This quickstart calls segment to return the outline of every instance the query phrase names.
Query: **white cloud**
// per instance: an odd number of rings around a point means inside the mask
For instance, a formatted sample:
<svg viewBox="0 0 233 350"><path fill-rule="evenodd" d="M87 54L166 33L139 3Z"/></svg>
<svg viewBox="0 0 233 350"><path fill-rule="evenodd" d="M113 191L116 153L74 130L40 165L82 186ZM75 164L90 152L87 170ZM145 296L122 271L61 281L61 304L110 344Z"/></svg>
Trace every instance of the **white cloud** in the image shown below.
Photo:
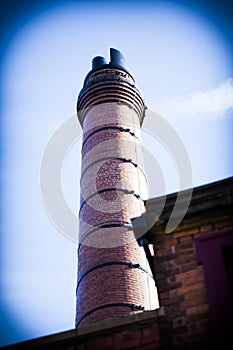
<svg viewBox="0 0 233 350"><path fill-rule="evenodd" d="M211 90L201 91L194 93L182 98L178 97L161 101L162 102L158 103L155 109L158 113L165 117L193 117L203 117L207 118L214 117L220 117L224 115L228 112L233 112L233 79L230 78L226 80L216 88Z"/></svg>

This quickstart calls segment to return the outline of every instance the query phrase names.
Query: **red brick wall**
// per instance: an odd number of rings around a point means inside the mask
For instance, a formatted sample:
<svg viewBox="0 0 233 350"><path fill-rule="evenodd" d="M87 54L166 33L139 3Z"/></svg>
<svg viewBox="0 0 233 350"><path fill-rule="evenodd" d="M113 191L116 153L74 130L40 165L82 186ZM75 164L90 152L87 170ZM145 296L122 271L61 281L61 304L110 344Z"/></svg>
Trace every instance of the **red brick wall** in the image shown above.
<svg viewBox="0 0 233 350"><path fill-rule="evenodd" d="M203 212L203 215L195 217L188 223L184 220L182 225L177 228L175 232L168 234L163 234L163 224L158 230L157 234L153 234L156 251L154 262L160 306L164 306L165 310L165 316L161 323L161 348L164 349L210 349L213 345L213 337L209 303L204 271L202 265L198 265L195 239L211 233L224 231L232 226L232 219L225 215L220 212Z"/></svg>
<svg viewBox="0 0 233 350"><path fill-rule="evenodd" d="M145 210L143 200L146 196L146 178L143 168L140 127L143 118L144 108L142 97L134 85L134 81L130 75L115 68L105 68L97 72L93 72L85 82L84 87L79 96L78 107L79 118L83 128L82 168L81 174L80 227L79 233L80 243L78 254L77 314L76 321L78 326L82 326L112 318L116 318L138 312L133 306L149 309L150 305L147 281L147 273L140 268L146 269L146 260L143 248L139 247L131 229L131 218L141 215ZM129 266L130 262L140 266Z"/></svg>

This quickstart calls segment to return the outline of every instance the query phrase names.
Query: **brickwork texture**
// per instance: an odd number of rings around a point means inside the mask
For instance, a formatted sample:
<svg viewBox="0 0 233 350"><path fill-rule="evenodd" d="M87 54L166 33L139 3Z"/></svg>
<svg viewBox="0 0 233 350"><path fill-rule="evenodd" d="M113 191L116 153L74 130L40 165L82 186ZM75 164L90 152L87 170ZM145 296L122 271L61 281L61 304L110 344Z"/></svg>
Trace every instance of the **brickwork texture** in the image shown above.
<svg viewBox="0 0 233 350"><path fill-rule="evenodd" d="M207 288L207 282L203 262L198 259L198 248L197 241L206 237L206 241L212 237L233 237L233 228L232 209L229 205L230 201L227 191L227 183L225 193L221 194L219 189L218 197L215 193L211 199L208 198L209 193L202 195L205 201L200 206L200 201L196 204L195 193L190 209L190 214L187 213L181 224L171 234L165 234L165 222L158 223L157 227L153 231L153 242L156 249L156 253L154 259L154 265L156 273L156 280L160 305L164 307L165 311L165 316L160 322L161 349L211 349L228 348L228 343L232 343L232 335L230 329L232 326L232 317L224 324L220 322L215 330L213 319L217 315L211 313L210 302L210 292ZM213 271L215 266L211 264L209 274L215 275L218 271ZM218 279L215 286L210 287L223 289L220 285L222 280ZM211 252L207 247L204 254L209 259ZM213 255L212 260L218 262L218 257ZM211 301L216 304L222 301L216 299ZM218 204L214 203L216 197Z"/></svg>
<svg viewBox="0 0 233 350"><path fill-rule="evenodd" d="M78 259L78 273L76 326L83 326L113 318L117 318L150 309L148 282L149 273L143 248L139 246L132 231L131 218L139 216L145 211L144 202L147 195L147 185L143 162L143 154L140 127L143 120L145 106L141 94L136 87L132 76L123 70L106 66L101 69L89 73L85 81L78 100L78 116L83 129L82 163L80 184L81 192L79 217L80 221Z"/></svg>

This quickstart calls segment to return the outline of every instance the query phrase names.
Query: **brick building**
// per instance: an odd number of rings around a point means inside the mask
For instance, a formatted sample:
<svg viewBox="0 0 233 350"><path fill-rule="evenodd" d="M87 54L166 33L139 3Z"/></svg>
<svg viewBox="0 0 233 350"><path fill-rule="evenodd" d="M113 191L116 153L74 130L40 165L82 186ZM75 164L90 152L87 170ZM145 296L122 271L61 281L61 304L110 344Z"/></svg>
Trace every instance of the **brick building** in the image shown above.
<svg viewBox="0 0 233 350"><path fill-rule="evenodd" d="M151 227L147 223L147 218L156 211L159 198L144 200L144 178L142 162L137 156L140 151L140 127L144 114L144 104L140 93L135 86L133 78L122 65L121 56L116 58L114 54L108 66L103 58L94 58L93 69L87 76L78 101L79 120L83 126L84 133L82 154L83 158L81 184L79 271L77 291L77 308L76 329L6 347L6 349L55 349L78 350L101 349L118 350L129 349L133 350L172 349L230 349L233 345L231 333L233 326L233 218L232 214L233 192L233 178L227 179L203 186L194 189L192 199L187 212L181 223L170 233L166 233L165 228L176 200L177 193L167 196L165 206L157 222ZM144 246L140 247L129 224L131 219L136 217L137 225L143 226L146 238ZM157 292L149 293L150 272L153 271L158 292L159 306L156 310L151 310L157 299ZM120 208L108 210L117 191L120 199ZM148 253L147 244L153 244L155 252L154 256ZM139 145L136 154L130 146ZM112 238L106 241L106 232Z"/></svg>
<svg viewBox="0 0 233 350"><path fill-rule="evenodd" d="M233 178L195 188L189 208L183 220L175 230L169 234L164 234L164 229L176 199L176 195L167 196L165 207L159 221L151 230L151 238L156 248L156 253L154 257L154 265L160 305L164 307L164 313L161 340L161 349L171 349L175 348L186 349L230 349L233 344L233 339L231 331L233 327L233 234L233 217L232 213L233 193ZM157 199L148 200L147 211L153 211Z"/></svg>
<svg viewBox="0 0 233 350"><path fill-rule="evenodd" d="M232 206L233 202L233 177L200 187L194 188L192 200L187 213L177 229L169 234L165 234L164 228L176 199L177 193L169 195L159 221L150 231L150 237L156 248L156 253L153 259L156 275L160 307L154 311L146 311L116 319L109 320L61 333L5 347L10 350L31 349L49 349L82 350L97 349L118 350L129 349L133 350L174 349L231 349L233 340L232 333L233 326L232 311L233 290L232 288L233 226ZM151 199L146 203L147 212L153 212L157 199Z"/></svg>

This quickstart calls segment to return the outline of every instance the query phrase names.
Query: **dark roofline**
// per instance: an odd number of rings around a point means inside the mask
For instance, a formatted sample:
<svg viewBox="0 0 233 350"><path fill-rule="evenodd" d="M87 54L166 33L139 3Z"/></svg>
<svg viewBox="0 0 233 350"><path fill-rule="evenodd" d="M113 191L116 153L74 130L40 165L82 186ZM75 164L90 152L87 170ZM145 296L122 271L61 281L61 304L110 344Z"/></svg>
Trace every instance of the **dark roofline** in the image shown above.
<svg viewBox="0 0 233 350"><path fill-rule="evenodd" d="M225 179L218 181L205 185L198 186L193 189L192 198L189 207L185 216L186 219L187 216L197 214L204 211L209 211L232 206L233 202L233 176ZM178 192L166 195L166 203L162 212L160 216L160 221L167 221L175 204ZM151 213L156 211L155 208L158 207L158 203L160 202L162 197L148 199L145 204L147 213ZM179 195L185 199L187 194L190 190L190 189L179 192Z"/></svg>
<svg viewBox="0 0 233 350"><path fill-rule="evenodd" d="M107 320L94 324L46 336L9 345L5 346L0 349L5 350L24 350L28 349L33 350L45 350L52 349L56 350L61 349L75 348L80 346L91 339L95 339L99 337L120 332L126 330L132 330L132 331L136 328L144 327L146 325L150 325L155 323L158 318L164 316L164 307L159 308L151 311L146 311L116 319L111 319Z"/></svg>

